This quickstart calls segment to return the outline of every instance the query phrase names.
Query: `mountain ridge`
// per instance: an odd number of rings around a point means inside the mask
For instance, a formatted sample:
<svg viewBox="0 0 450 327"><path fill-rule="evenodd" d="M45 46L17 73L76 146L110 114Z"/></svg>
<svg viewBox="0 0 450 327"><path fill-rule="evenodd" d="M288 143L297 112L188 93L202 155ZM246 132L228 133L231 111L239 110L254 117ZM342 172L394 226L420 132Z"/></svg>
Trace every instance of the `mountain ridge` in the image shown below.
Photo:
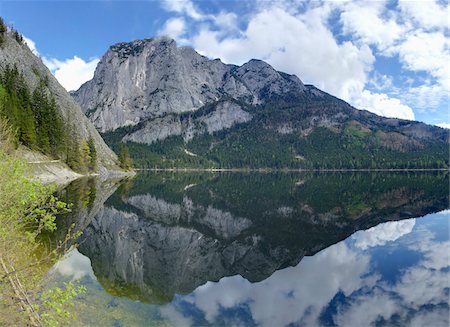
<svg viewBox="0 0 450 327"><path fill-rule="evenodd" d="M218 59L208 59L189 47L177 47L176 42L166 37L119 43L110 47L97 66L93 79L84 84L72 94L89 118L103 134L109 144L117 148L120 143L127 143L138 166L155 167L203 166L214 167L263 167L382 168L390 168L385 162L396 158L395 153L401 153L401 160L393 166L448 168L448 151L449 135L448 130L418 122L378 116L367 111L354 108L346 102L301 81L297 76L279 72L262 60L253 59L240 66L225 64ZM331 150L335 153L331 159L320 159L320 147L327 143L336 143ZM278 157L257 162L265 150ZM342 150L344 158L339 164L338 149ZM253 154L244 160L238 158L247 152ZM275 161L281 156L281 165ZM176 153L168 148L177 148ZM240 151L233 149L236 144ZM303 151L309 146L311 151ZM254 152L255 147L263 147ZM233 160L223 160L223 156Z"/></svg>

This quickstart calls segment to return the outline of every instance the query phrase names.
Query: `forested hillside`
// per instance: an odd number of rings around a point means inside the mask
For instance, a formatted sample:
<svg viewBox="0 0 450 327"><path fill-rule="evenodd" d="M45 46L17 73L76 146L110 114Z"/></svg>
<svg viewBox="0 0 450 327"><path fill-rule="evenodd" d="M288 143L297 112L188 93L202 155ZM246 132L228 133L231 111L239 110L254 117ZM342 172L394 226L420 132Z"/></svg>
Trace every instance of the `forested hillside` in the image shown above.
<svg viewBox="0 0 450 327"><path fill-rule="evenodd" d="M73 170L81 173L96 172L107 175L110 170L120 170L117 157L106 145L96 130L83 114L80 108L55 78L41 60L28 47L22 35L11 27L7 27L0 17L0 116L7 120L15 132L16 146L22 145L34 151L38 151L52 158L68 164Z"/></svg>
<svg viewBox="0 0 450 327"><path fill-rule="evenodd" d="M129 141L125 143L136 166L148 168L172 168L179 167L216 168L333 169L386 169L447 168L449 164L449 156L448 131L441 128L429 126L418 122L384 118L370 113L343 106L333 97L328 95L319 101L299 100L291 104L280 102L257 106L240 105L253 117L251 121L234 125L216 132L199 134L188 140L181 135L172 136L146 144ZM105 141L114 148L124 147L123 138L142 128L142 125L122 128L103 134ZM181 122L193 122L198 116L207 115L211 108L203 108L196 112L176 115Z"/></svg>
<svg viewBox="0 0 450 327"><path fill-rule="evenodd" d="M25 79L15 66L6 65L0 72L0 113L9 123L15 131L16 144L20 143L32 150L37 150L55 159L60 159L68 164L73 170L81 172L96 171L96 151L93 139L89 138L88 142L82 141L76 133L75 128L70 124L65 124L60 115L60 111L54 97L47 91L45 78L41 80L37 88L31 91Z"/></svg>
<svg viewBox="0 0 450 327"><path fill-rule="evenodd" d="M93 172L104 172L108 169L119 170L117 157L105 144L95 129L84 116L79 108L50 72L43 62L32 53L26 44L22 35L11 27L7 27L0 17L0 117L6 120L14 131L16 149L20 144L33 151L38 151L53 159L59 160L67 165L76 172L84 173Z"/></svg>

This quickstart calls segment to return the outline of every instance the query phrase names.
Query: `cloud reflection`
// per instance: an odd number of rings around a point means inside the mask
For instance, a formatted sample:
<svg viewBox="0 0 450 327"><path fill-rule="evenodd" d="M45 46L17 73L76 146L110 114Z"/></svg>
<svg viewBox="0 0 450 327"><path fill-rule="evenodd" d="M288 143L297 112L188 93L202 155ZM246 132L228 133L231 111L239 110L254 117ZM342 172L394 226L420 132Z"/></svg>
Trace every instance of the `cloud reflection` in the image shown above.
<svg viewBox="0 0 450 327"><path fill-rule="evenodd" d="M92 278L92 279L96 280L94 273L92 268L90 259L82 254L75 248L71 250L65 255L63 259L57 262L52 269L51 273L58 273L63 276L72 280L72 281L80 279L87 276Z"/></svg>
<svg viewBox="0 0 450 327"><path fill-rule="evenodd" d="M398 222L390 222L357 234L349 241L339 243L320 252L312 257L305 257L299 265L278 271L262 282L251 284L240 276L226 277L215 283L209 282L200 287L189 296L179 298L163 308L167 312L172 311L172 315L166 315L169 319L177 309L187 305L195 308L206 324L217 325L227 314L238 319L233 325L242 324L241 318L228 313L246 310L253 324L261 326L284 326L292 324L303 326L333 325L342 326L399 325L424 326L449 326L449 258L450 240L437 241L429 228L428 219L441 220L440 225L447 223L442 215L431 215L417 224L415 219ZM400 276L393 282L384 279L374 266L371 255L372 248L379 246L378 251L388 242L397 241L399 247L416 252L420 258L418 263L400 270Z"/></svg>
<svg viewBox="0 0 450 327"><path fill-rule="evenodd" d="M352 237L355 241L355 246L363 250L365 250L370 247L378 246L383 245L390 241L394 241L405 235L409 233L413 230L415 223L415 219L407 219L409 220L397 221L393 222L376 226L364 231L359 231Z"/></svg>

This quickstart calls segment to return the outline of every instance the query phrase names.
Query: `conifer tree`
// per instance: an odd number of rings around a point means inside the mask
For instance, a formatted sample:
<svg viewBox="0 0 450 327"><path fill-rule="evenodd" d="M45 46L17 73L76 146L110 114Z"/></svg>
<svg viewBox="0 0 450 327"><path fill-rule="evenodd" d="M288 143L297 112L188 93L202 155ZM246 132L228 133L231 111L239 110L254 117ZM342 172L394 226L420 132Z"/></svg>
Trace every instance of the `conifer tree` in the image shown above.
<svg viewBox="0 0 450 327"><path fill-rule="evenodd" d="M59 153L61 153L65 147L65 140L63 128L63 122L61 117L54 97L50 97L48 104L48 118L49 126L51 126L48 131L49 142L52 156L57 157Z"/></svg>
<svg viewBox="0 0 450 327"><path fill-rule="evenodd" d="M79 137L74 126L69 126L69 128L66 149L66 162L69 167L75 171L82 172L83 168L81 160L82 157L79 145L79 140L78 142Z"/></svg>
<svg viewBox="0 0 450 327"><path fill-rule="evenodd" d="M90 159L89 168L91 171L95 171L96 170L97 158L97 153L95 145L94 139L90 136L87 143L89 148L90 154Z"/></svg>
<svg viewBox="0 0 450 327"><path fill-rule="evenodd" d="M37 143L39 148L43 153L48 154L50 153L50 142L49 137L50 121L49 105L47 95L45 91L43 83L39 83L38 87L34 90L32 98L34 118L35 117L37 136Z"/></svg>
<svg viewBox="0 0 450 327"><path fill-rule="evenodd" d="M3 18L0 17L0 45L2 45L4 43L5 39L5 35L7 31L7 27L5 23L4 22Z"/></svg>

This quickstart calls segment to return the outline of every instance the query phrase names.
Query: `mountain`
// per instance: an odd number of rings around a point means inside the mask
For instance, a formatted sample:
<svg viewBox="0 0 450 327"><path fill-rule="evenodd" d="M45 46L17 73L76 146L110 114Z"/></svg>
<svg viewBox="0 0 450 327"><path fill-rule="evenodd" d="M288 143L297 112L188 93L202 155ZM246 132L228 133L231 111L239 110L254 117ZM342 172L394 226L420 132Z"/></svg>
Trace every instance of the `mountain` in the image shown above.
<svg viewBox="0 0 450 327"><path fill-rule="evenodd" d="M125 142L138 166L186 167L319 168L443 168L449 165L449 132L444 129L413 121L381 117L367 111L355 109L347 103L310 85L304 85L298 77L277 71L264 61L254 59L240 66L224 64L218 59L210 60L189 47L178 47L175 41L166 37L160 37L112 45L98 64L93 78L71 94L92 122L103 134L107 143L114 147Z"/></svg>
<svg viewBox="0 0 450 327"><path fill-rule="evenodd" d="M41 60L28 47L25 43L22 36L16 31L3 29L0 33L0 74L2 78L0 82L0 114L6 117L17 131L18 141L32 149L44 153L51 158L66 161L70 155L82 157L85 153L83 147L88 147L91 161L93 160L91 169L104 174L109 170L119 170L117 155L107 146L93 125L82 112L79 106L62 86L58 82ZM80 164L79 158L72 158ZM0 24L4 27L3 20Z"/></svg>

